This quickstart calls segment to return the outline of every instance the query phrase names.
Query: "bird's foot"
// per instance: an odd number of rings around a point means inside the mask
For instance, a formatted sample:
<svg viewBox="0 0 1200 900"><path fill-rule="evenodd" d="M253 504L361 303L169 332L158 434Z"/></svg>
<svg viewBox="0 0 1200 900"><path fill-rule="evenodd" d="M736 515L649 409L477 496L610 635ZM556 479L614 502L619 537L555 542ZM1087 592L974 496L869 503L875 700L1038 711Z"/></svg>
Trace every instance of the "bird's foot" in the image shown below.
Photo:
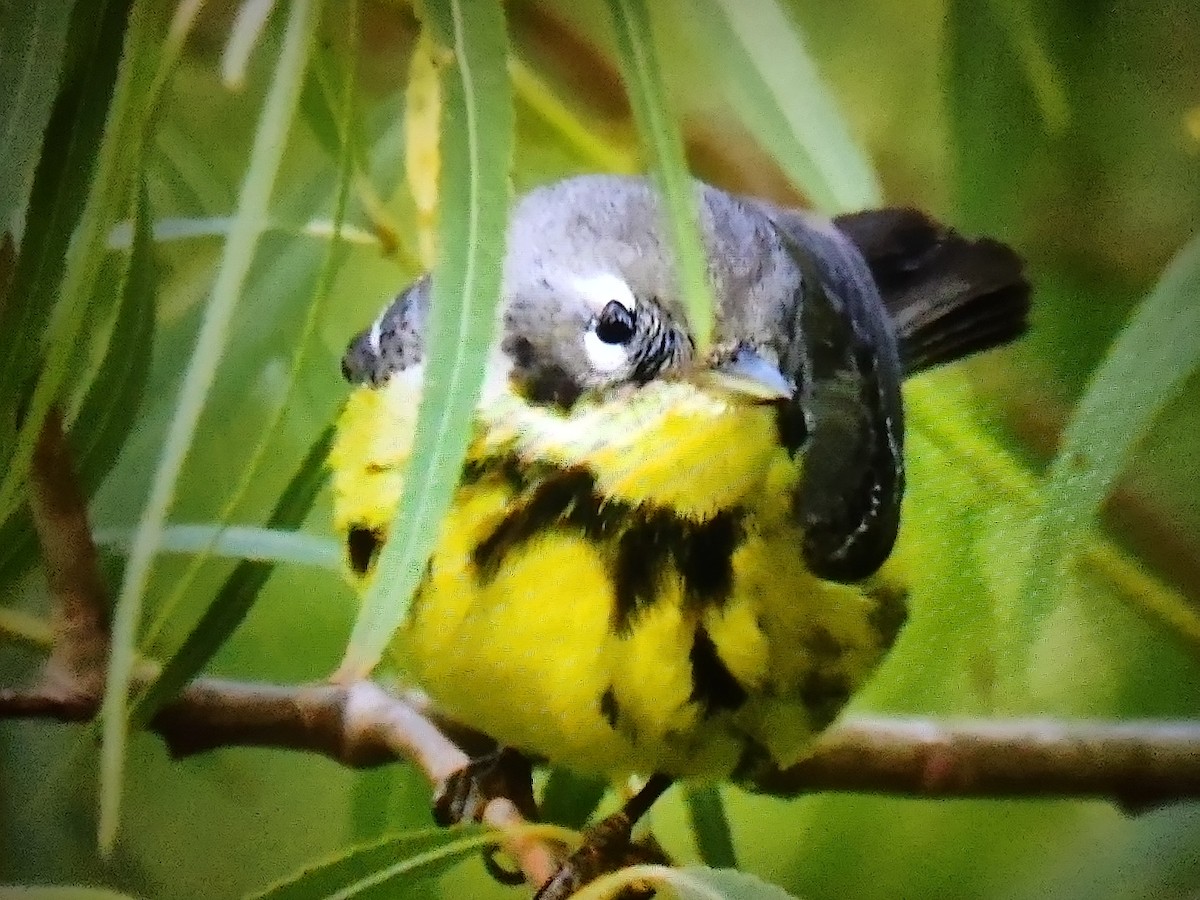
<svg viewBox="0 0 1200 900"><path fill-rule="evenodd" d="M503 798L512 801L522 815L531 820L536 820L536 807L532 790L532 764L526 756L513 748L502 748L474 759L466 766L448 776L435 788L433 800L433 815L438 824L445 826L466 822L480 821L489 802L494 799Z"/></svg>
<svg viewBox="0 0 1200 900"><path fill-rule="evenodd" d="M645 864L670 864L670 860L652 835L634 841L631 835L633 824L623 811L609 816L585 831L582 845L567 860L553 877L540 888L533 900L564 900L598 877L632 865ZM632 886L616 896L621 900L647 900L655 895L653 888Z"/></svg>
<svg viewBox="0 0 1200 900"><path fill-rule="evenodd" d="M503 798L512 802L526 819L534 822L537 810L532 790L532 763L526 756L513 748L500 748L474 759L466 766L447 777L435 788L432 809L435 821L442 826L480 821L487 806L494 799ZM497 848L491 848L482 854L488 872L500 883L513 886L525 883L523 873L505 868L497 859Z"/></svg>
<svg viewBox="0 0 1200 900"><path fill-rule="evenodd" d="M670 783L670 779L656 775L619 811L607 817L585 831L582 845L573 853L559 870L536 894L534 900L565 900L593 879L628 866L642 864L671 865L670 860L651 834L634 842L632 838L633 827ZM653 888L632 886L617 895L622 900L646 900L654 895Z"/></svg>

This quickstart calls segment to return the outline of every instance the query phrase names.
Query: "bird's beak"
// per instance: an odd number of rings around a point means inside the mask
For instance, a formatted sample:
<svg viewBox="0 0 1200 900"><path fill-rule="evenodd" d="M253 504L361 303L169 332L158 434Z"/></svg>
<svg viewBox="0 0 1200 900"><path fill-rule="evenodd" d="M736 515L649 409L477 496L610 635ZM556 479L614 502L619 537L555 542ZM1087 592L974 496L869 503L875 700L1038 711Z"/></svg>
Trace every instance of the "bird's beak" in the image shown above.
<svg viewBox="0 0 1200 900"><path fill-rule="evenodd" d="M716 363L702 373L702 380L715 387L763 402L791 399L795 393L795 385L779 371L778 366L767 361L757 352L748 348L738 348L730 358Z"/></svg>

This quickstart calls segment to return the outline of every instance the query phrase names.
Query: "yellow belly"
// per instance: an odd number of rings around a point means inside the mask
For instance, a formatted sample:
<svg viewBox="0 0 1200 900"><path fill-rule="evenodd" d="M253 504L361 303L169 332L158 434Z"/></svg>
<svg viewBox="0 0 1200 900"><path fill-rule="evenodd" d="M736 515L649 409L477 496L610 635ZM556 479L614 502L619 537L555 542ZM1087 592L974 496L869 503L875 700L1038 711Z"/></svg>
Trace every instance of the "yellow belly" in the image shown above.
<svg viewBox="0 0 1200 900"><path fill-rule="evenodd" d="M778 446L773 413L768 407L726 402L687 384L667 384L565 417L513 401L497 404L485 414L470 455L476 473L460 486L424 582L395 648L403 666L446 713L506 744L570 767L608 775L633 772L719 778L764 757L781 766L795 761L869 673L896 634L898 599L890 592L823 583L806 573L789 501L799 470ZM346 406L333 456L336 525L345 534L353 527L383 530L401 489L415 403L407 387L389 385L381 390L359 389Z"/></svg>

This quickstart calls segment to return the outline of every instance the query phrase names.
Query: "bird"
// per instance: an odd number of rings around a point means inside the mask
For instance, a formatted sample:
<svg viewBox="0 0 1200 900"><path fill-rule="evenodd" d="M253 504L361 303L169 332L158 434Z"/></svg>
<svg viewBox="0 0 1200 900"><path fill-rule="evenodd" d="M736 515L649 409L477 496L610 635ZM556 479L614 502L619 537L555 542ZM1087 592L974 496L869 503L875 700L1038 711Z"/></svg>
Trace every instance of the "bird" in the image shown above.
<svg viewBox="0 0 1200 900"><path fill-rule="evenodd" d="M1015 339L1027 329L1031 290L1020 255L999 240L966 237L910 207L892 207L827 217L694 182L697 219L714 305L712 339L702 346L689 324L664 201L649 178L592 174L546 184L521 197L510 211L497 324L462 474L406 619L393 641L393 660L445 716L492 738L500 752L613 779L638 775L649 779L620 824L629 826L676 779L755 784L802 759L891 648L906 619L907 577L892 560L905 486L903 380ZM351 386L330 455L335 518L352 582L366 589L403 487L422 387L432 276L426 273L402 291L348 345L341 368Z"/></svg>

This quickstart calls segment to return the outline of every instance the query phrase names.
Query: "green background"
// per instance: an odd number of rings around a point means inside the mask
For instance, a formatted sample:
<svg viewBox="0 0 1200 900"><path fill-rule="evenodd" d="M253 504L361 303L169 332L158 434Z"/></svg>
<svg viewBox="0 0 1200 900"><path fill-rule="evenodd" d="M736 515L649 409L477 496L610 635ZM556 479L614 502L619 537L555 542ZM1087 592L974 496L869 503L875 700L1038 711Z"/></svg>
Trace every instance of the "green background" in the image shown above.
<svg viewBox="0 0 1200 900"><path fill-rule="evenodd" d="M963 229L1003 237L1025 254L1036 289L1033 330L1020 345L925 379L921 395L954 397L945 415L1038 473L1051 457L1074 403L1125 321L1200 221L1200 13L1194 1L1094 4L992 0L819 3L789 4L852 134L874 161L887 202L919 205ZM146 897L230 897L264 885L312 860L386 831L428 826L428 787L404 766L357 774L321 759L277 751L227 750L175 763L152 735L131 739L120 840L109 862L95 854L95 738L80 727L4 721L0 726L0 882L104 884ZM1074 578L1029 648L1028 693L1014 701L995 687L1011 599L1019 590L1031 527L1030 511L918 427L909 442L912 486L904 550L922 563L911 628L856 708L917 714L990 714L1011 709L1063 717L1193 717L1200 708L1200 650L1094 571ZM725 791L739 864L803 897L1184 897L1200 891L1200 808L1184 803L1128 817L1107 803L936 801L825 795L790 801L755 796ZM217 518L278 403L328 243L300 232L308 219L331 219L338 163L308 103L292 129L270 209L274 227L260 243L173 507L172 521L205 522ZM267 460L232 519L262 522L302 455L346 394L337 363L346 342L414 272L415 240L403 172L404 85L416 24L410 9L383 2L361 4L357 66L365 161L346 219L368 228L367 194L380 198L405 247L390 255L371 243L345 245L297 387L269 443ZM154 221L229 215L236 200L252 135L279 47L284 9L273 13L239 92L220 84L218 65L237 6L213 1L204 9L171 80L146 158L148 198ZM1171 585L1194 616L1200 603L1200 383L1193 374L1131 457L1101 523L1140 569ZM156 331L143 400L118 456L92 498L97 528L130 528L140 511L221 251L220 236L157 240ZM336 572L281 565L244 623L208 667L212 675L286 682L321 679L336 666L353 620L355 600ZM713 47L697 39L682 0L654 9L664 68L696 174L728 188L799 203L803 199L750 136L722 88ZM595 137L630 153L636 143L602 4L512 2L507 9L513 46ZM518 92L514 184L518 191L598 164ZM174 646L219 587L232 563L209 561L148 654ZM653 812L657 833L678 858L695 858L683 807L672 795ZM43 576L8 568L4 605L45 616ZM509 896L472 859L442 879L445 896ZM35 673L41 654L8 641L0 645L0 684L15 684ZM148 620L186 568L187 558L164 555L152 571ZM322 493L304 527L328 537L329 498ZM120 558L106 560L119 583Z"/></svg>

